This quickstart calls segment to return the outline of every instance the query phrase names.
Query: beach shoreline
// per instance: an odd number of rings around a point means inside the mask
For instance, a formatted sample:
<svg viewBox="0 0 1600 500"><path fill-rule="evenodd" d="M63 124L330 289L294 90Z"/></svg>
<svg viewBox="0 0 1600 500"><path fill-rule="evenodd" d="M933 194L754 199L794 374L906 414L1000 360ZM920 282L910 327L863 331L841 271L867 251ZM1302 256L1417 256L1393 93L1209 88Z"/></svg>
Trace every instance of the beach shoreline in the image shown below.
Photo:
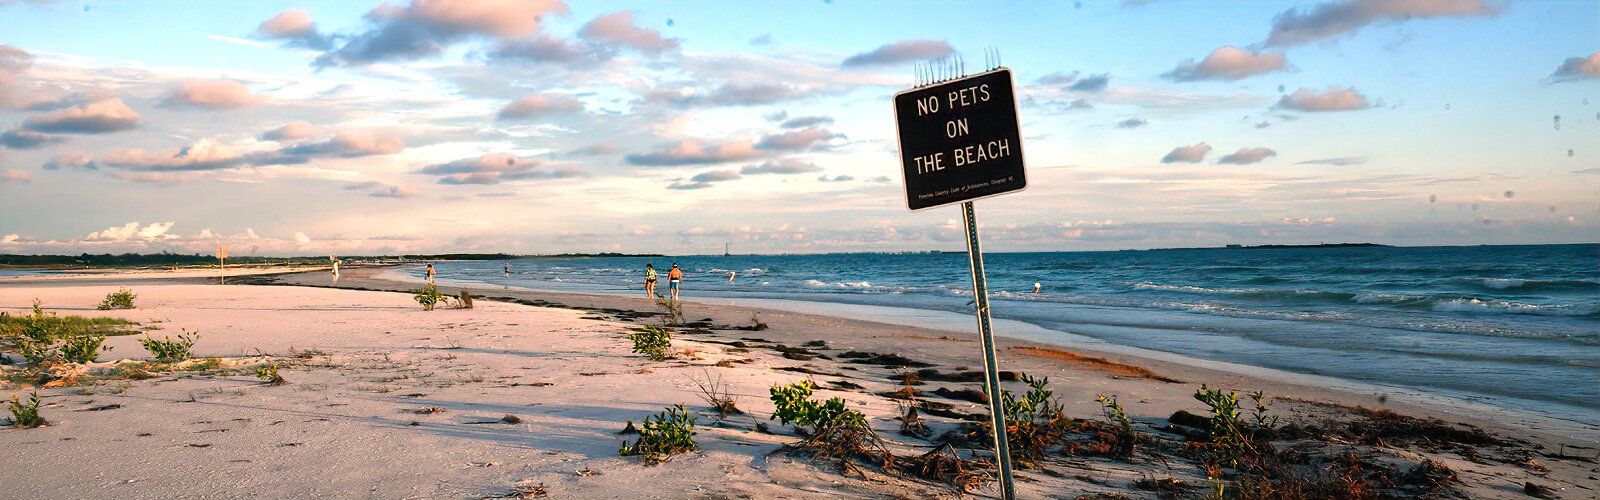
<svg viewBox="0 0 1600 500"><path fill-rule="evenodd" d="M194 467L213 473L243 467L241 480L202 483L214 496L236 496L242 484L276 485L290 479L250 472L251 467L227 465L220 457L185 459L172 448L280 450L256 433L319 425L269 415L305 415L307 405L349 405L335 421L340 433L365 438L289 446L303 460L302 446L341 456L384 449L381 439L405 439L440 451L418 452L413 464L381 468L396 480L381 495L334 481L331 489L297 491L341 496L487 495L529 479L580 498L659 484L664 496L891 496L919 492L930 497L953 493L930 483L874 474L869 478L840 475L802 459L778 459L773 453L792 440L776 421L766 422L765 387L811 377L826 384L823 395L844 397L876 422L891 422L896 406L874 393L899 386L889 368L845 362L846 351L891 353L946 372L965 372L981 365L975 334L729 305L684 304L685 317L714 327L673 340L695 351L695 358L656 364L628 352L621 334L631 324L654 320L654 305L643 298L469 287L479 297L479 308L422 313L407 294L417 284L375 278L376 269L346 269L336 286L326 271L231 280L223 287L204 277L128 282L152 303L113 315L156 320L159 334L176 334L178 329L200 328L202 356L264 356L284 362L291 385L266 389L244 377L177 376L130 383L122 394L103 389L46 389L47 411L63 421L44 429L0 431L0 444L50 459L12 471L5 484L33 484L16 492L59 493L66 483L23 481L49 464L62 465L73 446L59 441L132 424L165 436L177 431L165 421L185 412L173 401L195 393L250 421L206 437L206 443L170 442L167 447L139 448L117 454L124 459L141 450L164 454L157 465ZM1433 416L1526 441L1548 453L1593 455L1593 444L1506 415L1444 413L1391 400L1090 349L1068 349L1015 339L1001 339L1002 369L1049 377L1067 414L1078 418L1097 418L1096 394L1117 394L1142 430L1164 425L1173 412L1204 410L1191 396L1200 383L1242 391L1264 390L1286 416L1304 416L1338 407L1382 408L1409 415ZM734 380L740 406L760 416L705 428L704 453L655 467L642 467L615 456L617 420L636 420L677 402L704 412L685 378L715 373ZM1474 496L1517 496L1524 481L1541 481L1581 498L1594 461L1540 458L1544 474L1516 466L1437 456L1448 461ZM1129 483L1144 475L1172 474L1189 484L1204 484L1197 470L1162 471L1157 463L1092 462L1099 472L1063 476L1026 472L1022 488L1036 497L1051 491L1129 492ZM114 287L99 280L74 283L74 278L8 283L0 288L0 307L19 313L34 295L64 314L93 314L92 302ZM527 430L489 433L478 422L514 412L499 402L525 399L534 404L517 409ZM491 442L496 466L446 465L452 453ZM106 485L85 495L151 497L162 491L157 484ZM136 358L144 355L133 337L115 337L105 358ZM247 456L263 465L333 479L272 456ZM445 422L397 412L435 405L447 409ZM601 470L616 487L582 479L574 470ZM447 489L425 489L416 477L433 475L452 485ZM958 413L984 414L982 405L947 401ZM148 478L188 474L155 468L135 467ZM829 360L783 350L811 344ZM123 404L121 411L80 413L81 407ZM405 421L421 421L433 433L419 439ZM282 428L262 429L258 420L286 420ZM453 373L445 385L422 374ZM713 481L737 469L742 481ZM268 434L284 442L312 443L312 440ZM590 409L545 412L548 405ZM281 288L241 285L240 282L282 284ZM937 419L936 427L950 428L956 420ZM278 396L292 390L314 398ZM763 322L763 330L733 328ZM779 434L756 431L763 422ZM296 359L293 352L323 353Z"/></svg>

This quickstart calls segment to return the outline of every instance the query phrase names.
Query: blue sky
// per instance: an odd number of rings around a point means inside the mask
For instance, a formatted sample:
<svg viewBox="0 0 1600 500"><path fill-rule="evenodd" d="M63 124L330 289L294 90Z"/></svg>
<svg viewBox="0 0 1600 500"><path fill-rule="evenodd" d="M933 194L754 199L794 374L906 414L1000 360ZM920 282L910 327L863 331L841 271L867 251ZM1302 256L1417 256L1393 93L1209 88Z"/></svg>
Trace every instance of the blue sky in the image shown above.
<svg viewBox="0 0 1600 500"><path fill-rule="evenodd" d="M1592 242L1600 232L1600 38L1600 3L1445 0L1286 2L607 2L420 0L407 3L0 1L0 253L205 251L224 243L237 255L481 252L716 252L725 241L752 253L959 249L956 208L905 211L889 96L910 86L917 61L959 53L974 70L989 46L1016 72L1030 188L978 204L988 249L999 251L1120 249L1202 245L1363 241L1405 245Z"/></svg>

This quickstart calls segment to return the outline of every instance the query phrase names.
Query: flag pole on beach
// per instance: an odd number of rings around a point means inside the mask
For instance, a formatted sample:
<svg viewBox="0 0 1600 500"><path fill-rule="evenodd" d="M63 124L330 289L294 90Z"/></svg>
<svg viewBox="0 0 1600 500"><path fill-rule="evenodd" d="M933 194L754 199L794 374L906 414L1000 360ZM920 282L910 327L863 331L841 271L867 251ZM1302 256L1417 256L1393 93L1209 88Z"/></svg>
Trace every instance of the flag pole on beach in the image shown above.
<svg viewBox="0 0 1600 500"><path fill-rule="evenodd" d="M1021 136L1014 90L1014 80L1010 69L1002 66L998 50L985 50L985 71L967 77L960 56L917 65L915 87L898 93L893 98L908 208L914 211L959 204L963 215L979 333L982 339L985 373L985 390L988 399L1001 497L1008 500L1016 498L995 347L982 253L973 200L1015 192L1026 188Z"/></svg>

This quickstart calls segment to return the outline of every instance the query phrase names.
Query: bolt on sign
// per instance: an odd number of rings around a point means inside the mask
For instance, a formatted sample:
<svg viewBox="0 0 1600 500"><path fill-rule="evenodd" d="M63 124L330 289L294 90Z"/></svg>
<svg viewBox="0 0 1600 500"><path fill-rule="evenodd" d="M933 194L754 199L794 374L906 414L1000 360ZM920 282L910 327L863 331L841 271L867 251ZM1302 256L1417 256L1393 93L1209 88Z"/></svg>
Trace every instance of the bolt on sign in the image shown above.
<svg viewBox="0 0 1600 500"><path fill-rule="evenodd" d="M907 90L894 95L894 104L908 207L912 210L920 210L1018 191L1026 188L1020 131L1012 74L1008 67L934 85Z"/></svg>

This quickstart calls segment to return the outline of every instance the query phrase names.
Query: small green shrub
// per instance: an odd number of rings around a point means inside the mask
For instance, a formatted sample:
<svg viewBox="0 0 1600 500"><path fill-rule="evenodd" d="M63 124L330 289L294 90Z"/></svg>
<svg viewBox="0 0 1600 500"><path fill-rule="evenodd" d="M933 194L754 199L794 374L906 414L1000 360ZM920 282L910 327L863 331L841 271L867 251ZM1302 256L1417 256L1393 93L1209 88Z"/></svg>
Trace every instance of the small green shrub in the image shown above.
<svg viewBox="0 0 1600 500"><path fill-rule="evenodd" d="M808 380L784 386L773 385L769 390L770 396L775 405L775 411L771 418L779 420L782 424L795 424L797 432L805 433L801 426L810 427L809 437L798 446L811 452L814 457L838 460L841 467L847 468L853 467L849 459L857 457L878 461L886 468L892 464L893 458L861 412L847 408L843 400L835 397L820 403L810 398L815 388L814 383Z"/></svg>
<svg viewBox="0 0 1600 500"><path fill-rule="evenodd" d="M1103 394L1097 394L1097 401L1101 404L1103 417L1113 428L1116 441L1112 446L1111 452L1114 457L1124 458L1130 456L1137 441L1137 434L1123 408L1114 396L1107 396Z"/></svg>
<svg viewBox="0 0 1600 500"><path fill-rule="evenodd" d="M255 373L257 377L268 385L275 386L283 385L286 381L279 373L279 366L274 363L255 368Z"/></svg>
<svg viewBox="0 0 1600 500"><path fill-rule="evenodd" d="M667 408L659 414L645 418L637 440L631 446L625 439L618 452L622 456L642 456L649 462L658 462L670 459L673 455L698 450L693 438L696 433L694 429L695 417L687 412L682 404Z"/></svg>
<svg viewBox="0 0 1600 500"><path fill-rule="evenodd" d="M161 362L170 363L182 361L189 358L191 348L199 337L199 333L183 330L183 333L179 335L177 340L173 340L169 337L164 337L160 340L154 339L148 336L141 340L141 345Z"/></svg>
<svg viewBox="0 0 1600 500"><path fill-rule="evenodd" d="M94 362L102 348L106 336L97 334L92 334L68 338L57 348L61 358L68 362L84 364ZM104 350L111 350L108 346Z"/></svg>
<svg viewBox="0 0 1600 500"><path fill-rule="evenodd" d="M48 423L39 414L40 399L37 390L33 390L27 403L20 401L19 396L14 395L9 406L13 424L17 428L35 428Z"/></svg>
<svg viewBox="0 0 1600 500"><path fill-rule="evenodd" d="M125 309L135 309L134 300L137 296L130 289L123 287L112 293L106 295L102 302L96 308L100 310Z"/></svg>
<svg viewBox="0 0 1600 500"><path fill-rule="evenodd" d="M672 330L668 328L649 325L644 325L629 333L628 338L634 343L632 352L647 355L654 361L662 361L671 358L671 338Z"/></svg>
<svg viewBox="0 0 1600 500"><path fill-rule="evenodd" d="M1030 387L1020 399L1008 391L1002 391L1002 410L1006 421L1008 444L1013 459L1022 467L1032 467L1032 461L1042 456L1048 447L1062 440L1071 422L1065 415L1061 404L1053 398L1053 391L1047 389L1049 377L1037 378L1021 373L1019 379Z"/></svg>
<svg viewBox="0 0 1600 500"><path fill-rule="evenodd" d="M1262 453L1256 441L1270 436L1277 421L1277 417L1268 415L1264 393L1257 391L1249 394L1254 405L1252 416L1255 421L1253 425L1241 419L1240 414L1242 408L1237 391L1224 391L1220 389L1211 389L1203 383L1193 398L1207 405L1211 413L1209 421L1209 441L1206 447L1206 460L1215 465L1224 465L1235 467L1256 461Z"/></svg>
<svg viewBox="0 0 1600 500"><path fill-rule="evenodd" d="M431 311L443 300L444 295L439 292L436 285L432 283L429 283L422 288L412 292L415 300L422 305L424 311Z"/></svg>

